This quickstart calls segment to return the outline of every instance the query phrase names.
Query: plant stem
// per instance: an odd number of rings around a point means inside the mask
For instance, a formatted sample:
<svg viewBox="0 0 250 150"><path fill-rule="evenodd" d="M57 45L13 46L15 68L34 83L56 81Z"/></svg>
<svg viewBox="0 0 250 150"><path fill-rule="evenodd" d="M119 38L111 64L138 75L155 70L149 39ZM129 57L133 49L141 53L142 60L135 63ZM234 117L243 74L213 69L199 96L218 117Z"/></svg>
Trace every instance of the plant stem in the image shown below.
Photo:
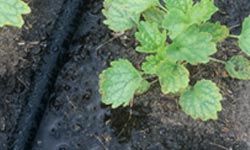
<svg viewBox="0 0 250 150"><path fill-rule="evenodd" d="M227 63L225 61L214 58L210 57L210 60L218 63L225 64Z"/></svg>
<svg viewBox="0 0 250 150"><path fill-rule="evenodd" d="M229 29L231 30L240 26L240 24L236 24L236 25L230 27Z"/></svg>
<svg viewBox="0 0 250 150"><path fill-rule="evenodd" d="M163 6L160 4L158 5L163 11L167 12L167 9Z"/></svg>
<svg viewBox="0 0 250 150"><path fill-rule="evenodd" d="M229 36L230 38L234 38L238 39L240 37L238 35L234 35L230 34Z"/></svg>
<svg viewBox="0 0 250 150"><path fill-rule="evenodd" d="M122 36L123 34L124 36L124 33L120 33L116 35L115 35L111 38L103 43L101 43L98 47L97 45L96 50L98 50L107 44Z"/></svg>
<svg viewBox="0 0 250 150"><path fill-rule="evenodd" d="M158 82L158 79L156 79L152 81L151 80L150 85L152 85Z"/></svg>

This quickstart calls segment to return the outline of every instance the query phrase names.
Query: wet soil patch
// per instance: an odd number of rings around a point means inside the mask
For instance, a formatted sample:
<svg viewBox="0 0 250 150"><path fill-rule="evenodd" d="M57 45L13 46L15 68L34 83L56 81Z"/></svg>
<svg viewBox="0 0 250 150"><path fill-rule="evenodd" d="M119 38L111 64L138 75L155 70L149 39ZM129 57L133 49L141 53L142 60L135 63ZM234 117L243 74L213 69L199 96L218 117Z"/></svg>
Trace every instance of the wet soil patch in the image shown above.
<svg viewBox="0 0 250 150"><path fill-rule="evenodd" d="M39 68L36 72L32 81L31 89L26 98L27 103L22 109L18 122L16 129L13 134L11 141L9 142L10 148L14 150L27 149L31 149L31 142L36 134L36 130L40 123L40 119L44 112L44 107L46 106L48 97L53 86L58 72L64 64L63 62L67 61L66 52L68 49L70 44L79 22L78 17L84 10L82 7L85 1L79 0L74 0L72 1L66 1L63 5L59 14L60 17L57 19L52 32L50 36L48 45L39 65Z"/></svg>
<svg viewBox="0 0 250 150"><path fill-rule="evenodd" d="M32 10L32 14L24 16L26 23L21 30L19 29L11 27L5 27L0 29L0 98L0 127L1 125L0 134L0 150L7 150L7 144L11 138L17 124L18 119L23 107L24 107L27 102L26 97L30 88L31 81L38 67L41 57L45 51L48 44L48 40L56 19L63 3L63 0L34 0L30 1L27 1Z"/></svg>

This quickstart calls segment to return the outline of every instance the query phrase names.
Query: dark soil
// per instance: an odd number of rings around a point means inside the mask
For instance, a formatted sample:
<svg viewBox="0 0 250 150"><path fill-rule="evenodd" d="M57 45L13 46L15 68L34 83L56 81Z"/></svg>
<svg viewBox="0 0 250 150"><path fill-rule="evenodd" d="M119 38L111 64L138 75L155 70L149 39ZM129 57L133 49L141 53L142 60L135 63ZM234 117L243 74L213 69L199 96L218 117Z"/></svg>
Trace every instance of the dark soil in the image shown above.
<svg viewBox="0 0 250 150"><path fill-rule="evenodd" d="M194 150L250 150L250 82L234 80L228 77L224 70L223 66L213 63L190 68L192 76L192 83L202 78L211 79L219 85L224 96L223 105L223 111L219 113L219 120L204 122L192 119L181 111L177 102L177 97L162 95L158 84L154 84L150 91L143 95L135 97L133 107L121 108L114 110L101 104L98 89L98 76L102 70L106 68L112 60L120 58L129 58L138 69L144 57L133 50L136 45L131 32L118 37L102 24L104 18L101 13L102 2L90 0L85 13L81 19L82 23L79 27L70 46L69 60L58 75L54 90L50 97L48 105L35 140L33 149L38 150L121 150L137 149L160 150L170 149L177 150L189 149ZM24 97L29 89L30 81L46 46L46 40L49 35L61 5L61 1L40 0L33 0L30 4L33 9L33 14L27 17L27 23L22 31L6 28L0 30L0 67L0 76L0 149L5 150L9 139L15 127L21 108L25 104ZM232 28L232 34L238 34L244 17L250 14L250 5L249 0L225 0L221 1L216 0L216 4L222 10L213 16L213 21L218 21ZM218 46L220 52L213 57L225 60L239 52L236 41L232 39L228 39Z"/></svg>
<svg viewBox="0 0 250 150"><path fill-rule="evenodd" d="M0 28L0 97L0 150L4 150L7 149L7 144L17 124L18 118L21 111L22 107L26 104L25 97L30 89L31 80L33 77L34 73L38 66L38 64L47 46L47 40L50 34L63 2L63 0L33 0L28 2L32 10L31 14L25 16L26 24L20 29L9 27Z"/></svg>

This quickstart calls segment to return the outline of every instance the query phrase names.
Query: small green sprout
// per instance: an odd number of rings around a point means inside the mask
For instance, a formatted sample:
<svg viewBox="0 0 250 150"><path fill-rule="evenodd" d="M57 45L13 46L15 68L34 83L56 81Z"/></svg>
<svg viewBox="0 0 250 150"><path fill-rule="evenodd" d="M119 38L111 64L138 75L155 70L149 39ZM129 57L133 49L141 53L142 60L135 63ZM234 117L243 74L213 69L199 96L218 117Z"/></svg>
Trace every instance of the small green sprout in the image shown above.
<svg viewBox="0 0 250 150"><path fill-rule="evenodd" d="M216 120L218 117L218 112L222 110L220 89L212 81L204 80L199 81L193 86L189 85L189 78L190 74L186 66L188 64L194 65L205 64L215 59L210 56L217 52L216 44L230 37L239 38L239 47L248 55L250 55L250 17L246 18L243 24L242 33L238 36L229 34L229 29L218 22L215 23L209 22L212 15L219 10L214 4L214 0L204 0L194 3L193 0L164 0L164 4L157 0L104 0L104 6L103 13L106 18L104 22L110 29L116 32L123 32L134 28L138 29L134 36L139 43L135 50L140 53L144 53L148 54L139 71L127 60L118 60L111 63L111 67L103 71L100 75L100 91L102 98L102 102L115 108L122 106L128 106L133 99L134 95L146 92L150 88L150 83L146 80L148 76L158 77L162 93L167 94L176 94L180 95L179 103L183 111L195 119L199 119L206 121L211 119ZM227 62L218 60L215 62L222 62L225 66L230 76L239 79L250 80L250 61L246 58L242 56L235 56Z"/></svg>

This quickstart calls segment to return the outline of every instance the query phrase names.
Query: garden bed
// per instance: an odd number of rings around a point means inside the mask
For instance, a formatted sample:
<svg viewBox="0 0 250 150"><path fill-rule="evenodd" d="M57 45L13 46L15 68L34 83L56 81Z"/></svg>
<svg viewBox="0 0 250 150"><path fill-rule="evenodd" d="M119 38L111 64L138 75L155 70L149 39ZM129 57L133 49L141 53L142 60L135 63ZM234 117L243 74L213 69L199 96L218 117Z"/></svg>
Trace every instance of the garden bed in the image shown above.
<svg viewBox="0 0 250 150"><path fill-rule="evenodd" d="M101 12L102 6L102 1L89 0L84 7L84 13L80 18L80 22L77 30L68 46L68 60L56 76L57 78L49 97L47 107L37 130L35 139L31 140L33 149L42 150L73 149L71 150L96 149L167 149L214 149L223 150L227 149L246 150L250 148L250 82L230 79L225 72L224 66L212 63L195 67L190 67L192 76L191 83L203 78L210 79L218 84L224 97L222 102L223 110L219 114L219 120L204 122L192 119L181 111L178 105L176 97L161 94L158 82L144 95L135 97L133 106L114 110L101 104L98 89L99 75L101 71L107 67L111 61L120 58L128 58L137 68L142 63L144 56L137 53L133 50L137 44L130 32L120 35L114 34L102 23L104 18ZM0 149L6 150L18 123L19 114L26 103L25 99L29 94L32 79L39 66L40 59L46 51L47 40L52 32L52 28L62 5L62 1L46 1L33 0L30 4L34 13L27 17L27 22L22 31L6 28L0 30L0 67L0 90ZM226 0L222 1L216 0L216 5L222 10L213 16L213 21L218 21L232 28L232 34L239 34L243 19L250 14L250 3L246 0ZM219 45L219 53L213 56L226 61L232 54L240 53L235 40L229 39Z"/></svg>

